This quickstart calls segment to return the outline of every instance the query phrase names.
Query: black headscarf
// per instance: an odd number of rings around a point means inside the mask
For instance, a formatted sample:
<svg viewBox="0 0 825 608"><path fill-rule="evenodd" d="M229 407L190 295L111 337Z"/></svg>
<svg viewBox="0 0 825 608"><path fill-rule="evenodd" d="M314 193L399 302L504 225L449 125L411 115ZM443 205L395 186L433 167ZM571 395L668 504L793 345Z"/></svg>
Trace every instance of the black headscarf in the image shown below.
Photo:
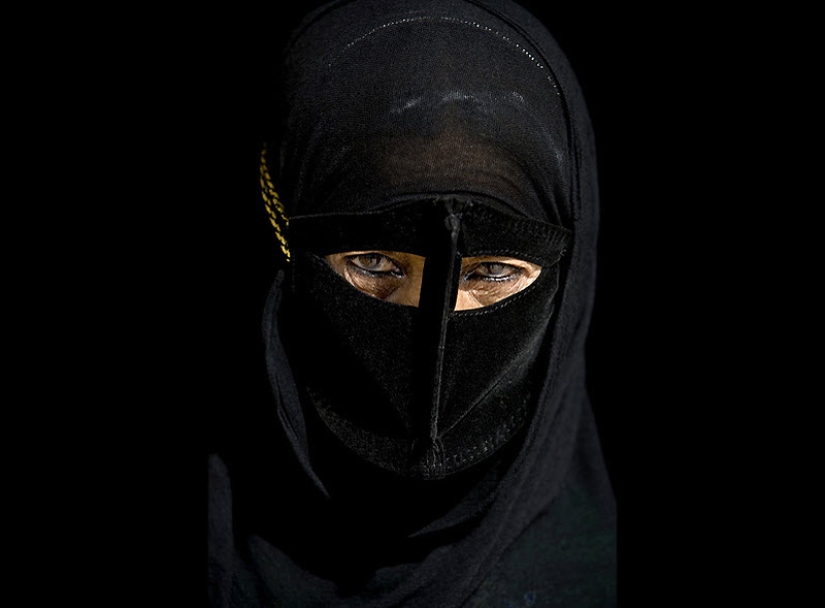
<svg viewBox="0 0 825 608"><path fill-rule="evenodd" d="M480 605L604 606L615 604L615 509L585 388L584 347L592 306L598 207L593 139L584 102L568 63L545 28L522 8L506 0L345 0L325 5L304 20L287 47L283 136L276 158L263 167L263 187L289 259L270 293L264 319L267 365L276 403L249 432L247 446L210 462L210 595L213 605L473 606ZM419 309L381 303L342 287L319 256L363 247L426 254L429 274L442 278L424 289ZM452 262L461 256L505 253L541 264L543 271L535 285L473 316L450 313ZM375 377L368 394L382 394L391 407L363 414L345 380ZM455 413L452 404L471 390L474 377L483 388ZM425 394L442 404L420 409L422 378ZM401 437L392 447L374 439L383 433ZM412 357L385 350L408 343ZM449 420L450 437L433 421ZM387 409L398 415L377 421ZM350 340L340 352L327 351Z"/></svg>

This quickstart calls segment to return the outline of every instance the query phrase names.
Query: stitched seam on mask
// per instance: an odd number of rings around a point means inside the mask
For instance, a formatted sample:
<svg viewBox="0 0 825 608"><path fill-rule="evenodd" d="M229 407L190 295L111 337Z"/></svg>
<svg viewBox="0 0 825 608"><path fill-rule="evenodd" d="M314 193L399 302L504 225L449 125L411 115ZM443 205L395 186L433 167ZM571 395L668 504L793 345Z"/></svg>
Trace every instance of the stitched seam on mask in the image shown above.
<svg viewBox="0 0 825 608"><path fill-rule="evenodd" d="M569 229L553 224L549 224L538 226L532 221L512 217L507 220L517 225L519 230L523 230L530 233L551 235L556 234L569 234ZM474 215L477 220L488 225L498 226L498 215L481 207L474 210Z"/></svg>
<svg viewBox="0 0 825 608"><path fill-rule="evenodd" d="M550 229L544 230L524 225L522 225L513 227L514 232L548 239L552 242L565 240L565 239L569 238L569 233L556 229ZM495 227L499 224L490 222L487 226Z"/></svg>
<svg viewBox="0 0 825 608"><path fill-rule="evenodd" d="M469 449L454 455L449 458L453 461L453 468L465 462L472 456L480 451L485 452L496 449L505 443L509 437L501 436L492 438L488 437L476 445ZM517 422L514 414L510 419L506 425L498 429L497 433L508 433L516 426Z"/></svg>
<svg viewBox="0 0 825 608"><path fill-rule="evenodd" d="M517 423L521 418L518 414L514 414L506 423L498 428L494 436L485 438L477 445L451 456L450 459L457 464L466 461L468 455L472 455L480 451L485 452L503 443L506 439L501 433L508 433L515 427Z"/></svg>
<svg viewBox="0 0 825 608"><path fill-rule="evenodd" d="M523 228L517 227L513 230L514 233L531 237L535 240L544 241L551 247L562 248L569 242L570 234L566 232L558 232L554 231L542 232ZM497 224L488 224L489 227L497 228Z"/></svg>
<svg viewBox="0 0 825 608"><path fill-rule="evenodd" d="M460 24L482 30L495 36L510 45L514 46L523 54L531 60L536 67L549 72L546 78L553 88L556 94L561 97L559 89L555 81L555 75L541 63L524 47L498 31L473 21L444 16L423 16L419 17L398 19L381 25L356 38L344 47L342 51L337 54L329 61L327 66L331 68L341 55L363 40L381 30L406 23L436 21Z"/></svg>
<svg viewBox="0 0 825 608"><path fill-rule="evenodd" d="M465 257L474 257L491 256L510 255L521 259L525 259L525 255L541 261L545 264L541 268L551 267L559 262L559 259L555 259L551 256L537 256L521 251L498 249L492 249L488 250L473 250L473 256L462 256ZM559 249L557 253L560 257L566 251L563 249Z"/></svg>
<svg viewBox="0 0 825 608"><path fill-rule="evenodd" d="M495 450L506 442L510 437L509 433L520 424L524 421L526 408L522 407L515 413L511 417L506 423L498 428L493 436L485 439L476 446L453 455L444 460L452 461L452 465L445 465L446 471L450 471L464 463L480 450L485 453L489 449Z"/></svg>
<svg viewBox="0 0 825 608"><path fill-rule="evenodd" d="M512 226L511 230L516 233L533 235L546 238L557 236L558 233L554 230L550 229L542 229L522 224L518 225ZM488 227L496 227L500 224L496 222L482 222Z"/></svg>

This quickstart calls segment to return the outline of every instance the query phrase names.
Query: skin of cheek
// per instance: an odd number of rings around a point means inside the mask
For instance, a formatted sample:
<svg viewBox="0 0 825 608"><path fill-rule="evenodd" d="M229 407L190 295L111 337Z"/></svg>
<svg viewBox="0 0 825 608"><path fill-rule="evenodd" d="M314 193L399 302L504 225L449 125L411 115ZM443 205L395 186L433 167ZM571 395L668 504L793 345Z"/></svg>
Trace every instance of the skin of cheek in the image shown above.
<svg viewBox="0 0 825 608"><path fill-rule="evenodd" d="M419 304L422 280L422 275L420 274L416 277L406 280L402 280L400 285L387 297L383 300L399 304L417 307Z"/></svg>
<svg viewBox="0 0 825 608"><path fill-rule="evenodd" d="M424 257L401 252L375 251L355 252L327 255L326 259L335 271L362 292L385 301L410 306L418 306L423 277ZM368 273L360 271L349 264L346 259L357 255L375 253L386 256L403 271L404 277L387 276L383 277L371 277Z"/></svg>
<svg viewBox="0 0 825 608"><path fill-rule="evenodd" d="M354 286L367 294L383 300L393 301L393 295L395 297L400 288L402 291L406 282L402 279L390 278L382 280L376 280L362 274L355 270L345 267L343 277Z"/></svg>
<svg viewBox="0 0 825 608"><path fill-rule="evenodd" d="M476 281L463 283L459 287L455 310L471 310L491 305L512 295L519 292L531 284L540 274L540 268L525 270L526 274L510 281L490 282Z"/></svg>

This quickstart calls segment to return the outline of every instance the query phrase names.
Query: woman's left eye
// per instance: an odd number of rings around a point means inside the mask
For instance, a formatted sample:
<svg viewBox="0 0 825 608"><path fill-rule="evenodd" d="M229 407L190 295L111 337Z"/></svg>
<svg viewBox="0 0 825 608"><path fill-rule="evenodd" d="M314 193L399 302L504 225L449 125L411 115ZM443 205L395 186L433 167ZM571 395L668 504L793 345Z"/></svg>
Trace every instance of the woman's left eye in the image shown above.
<svg viewBox="0 0 825 608"><path fill-rule="evenodd" d="M482 262L465 275L465 280L505 281L518 277L522 273L521 269L515 266L498 262Z"/></svg>
<svg viewBox="0 0 825 608"><path fill-rule="evenodd" d="M376 275L401 275L402 271L395 262L383 254L375 253L364 253L347 257L347 262L359 270Z"/></svg>

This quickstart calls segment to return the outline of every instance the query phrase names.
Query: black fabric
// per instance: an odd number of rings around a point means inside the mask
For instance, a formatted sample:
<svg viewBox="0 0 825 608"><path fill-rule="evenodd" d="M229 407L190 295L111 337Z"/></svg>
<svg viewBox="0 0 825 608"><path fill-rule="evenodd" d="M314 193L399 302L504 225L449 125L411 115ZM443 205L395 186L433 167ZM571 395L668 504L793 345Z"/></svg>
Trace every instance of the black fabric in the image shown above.
<svg viewBox="0 0 825 608"><path fill-rule="evenodd" d="M277 188L295 225L294 258L272 287L264 318L267 363L275 404L261 409L243 447L214 456L210 462L210 599L214 606L320 605L365 606L479 606L488 605L607 606L615 604L615 507L585 389L584 346L593 300L598 199L592 134L583 99L565 58L545 29L519 6L504 0L356 0L331 3L306 19L287 48L284 137L276 163ZM423 291L421 308L392 305L358 292L332 271L314 249L356 242L352 231L329 227L378 221L380 234L393 234L385 215L414 202L431 201L458 219L437 263L444 277ZM478 444L509 415L515 422L484 458L420 479L397 474L409 471L409 459L373 442L374 436L341 430L340 404L363 404L345 413L360 428L395 428L403 438L430 428L433 409L420 423L415 405L391 411L358 396L386 392L397 404L422 392L410 379L423 366L434 365L433 347L443 363L458 358L471 363L440 375L424 392L436 387L449 426L467 425L456 441ZM539 280L515 296L476 311L449 311L450 251L494 253L509 248L531 252L543 265ZM492 381L502 399L467 409L480 401L466 390L474 377ZM474 202L466 222L445 205L454 200ZM376 384L367 391L347 380L372 377ZM374 364L356 374L357 357L340 358L350 352ZM494 231L511 220L525 229ZM419 333L415 318L433 315ZM419 348L388 350L400 344L424 344ZM412 231L420 222L405 216Z"/></svg>
<svg viewBox="0 0 825 608"><path fill-rule="evenodd" d="M312 252L318 255L367 249L396 250L427 256L431 245L432 231L425 229L427 222L423 216L429 207L443 206L440 199L426 199L419 204L406 203L376 212L292 216L289 222L289 242L292 249ZM557 263L570 241L570 232L563 227L514 215L505 211L496 201L481 199L480 204L476 204L462 214L458 248L463 256L501 255L515 257L549 267Z"/></svg>
<svg viewBox="0 0 825 608"><path fill-rule="evenodd" d="M494 211L485 202L449 197L411 203L368 214L338 214L293 218L289 239L295 257L288 309L280 313L287 321L290 361L305 402L314 404L329 427L353 449L369 461L400 474L431 478L450 474L487 458L519 429L533 409L543 370L535 365L552 312L559 275L557 266L570 232L556 226ZM317 256L327 252L382 248L416 253L426 257L421 298L418 308L384 303L353 288ZM513 255L541 264L543 269L536 283L510 298L480 310L454 311L462 257L482 255Z"/></svg>
<svg viewBox="0 0 825 608"><path fill-rule="evenodd" d="M464 468L491 454L516 432L533 408L539 386L531 375L552 311L558 276L547 268L529 288L492 306L450 314L443 343L439 344L441 320L425 317L422 308L387 304L354 289L317 257L296 266L308 283L300 292L305 295L284 316L290 319L290 352L299 385L331 428L365 458L394 472L415 476L438 477Z"/></svg>

